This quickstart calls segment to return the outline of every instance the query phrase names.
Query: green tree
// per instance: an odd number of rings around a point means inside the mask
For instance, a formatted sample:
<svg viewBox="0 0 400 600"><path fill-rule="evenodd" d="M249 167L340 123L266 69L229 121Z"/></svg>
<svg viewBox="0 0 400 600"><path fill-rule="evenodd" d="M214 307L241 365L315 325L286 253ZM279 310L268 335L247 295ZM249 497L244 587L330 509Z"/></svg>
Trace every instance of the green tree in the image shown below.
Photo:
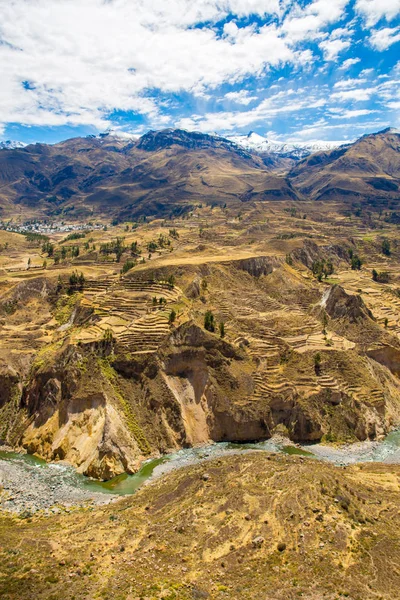
<svg viewBox="0 0 400 600"><path fill-rule="evenodd" d="M382 253L387 256L390 256L391 252L391 246L390 241L386 238L384 238L382 242Z"/></svg>
<svg viewBox="0 0 400 600"><path fill-rule="evenodd" d="M322 359L320 353L318 353L314 355L314 364L315 372L318 376L320 374L321 368Z"/></svg>
<svg viewBox="0 0 400 600"><path fill-rule="evenodd" d="M213 313L209 310L205 312L204 323L204 327L207 331L214 332L215 330L215 321Z"/></svg>
<svg viewBox="0 0 400 600"><path fill-rule="evenodd" d="M132 260L127 260L124 264L121 270L121 274L125 274L135 266L135 262L131 261Z"/></svg>
<svg viewBox="0 0 400 600"><path fill-rule="evenodd" d="M176 314L175 310L172 309L169 316L169 324L171 324L175 322L176 318Z"/></svg>
<svg viewBox="0 0 400 600"><path fill-rule="evenodd" d="M362 266L362 261L358 255L354 255L354 253L351 259L351 269L354 270L360 270Z"/></svg>

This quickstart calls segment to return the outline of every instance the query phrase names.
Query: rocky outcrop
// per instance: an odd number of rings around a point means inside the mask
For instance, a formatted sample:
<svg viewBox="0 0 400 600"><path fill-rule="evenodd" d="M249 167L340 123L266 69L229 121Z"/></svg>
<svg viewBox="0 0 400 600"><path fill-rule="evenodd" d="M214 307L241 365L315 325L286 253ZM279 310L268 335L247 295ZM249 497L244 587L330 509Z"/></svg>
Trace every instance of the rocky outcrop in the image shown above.
<svg viewBox="0 0 400 600"><path fill-rule="evenodd" d="M233 263L235 267L246 272L255 277L260 277L264 275L268 275L273 272L274 268L281 266L282 260L276 258L272 256L260 257L254 257L246 259L238 260Z"/></svg>
<svg viewBox="0 0 400 600"><path fill-rule="evenodd" d="M369 319L374 320L374 318L370 310L368 309L359 295L355 295L347 294L343 288L338 285L333 285L324 296L321 304L331 318L336 319L346 319L351 323L357 322L361 320Z"/></svg>

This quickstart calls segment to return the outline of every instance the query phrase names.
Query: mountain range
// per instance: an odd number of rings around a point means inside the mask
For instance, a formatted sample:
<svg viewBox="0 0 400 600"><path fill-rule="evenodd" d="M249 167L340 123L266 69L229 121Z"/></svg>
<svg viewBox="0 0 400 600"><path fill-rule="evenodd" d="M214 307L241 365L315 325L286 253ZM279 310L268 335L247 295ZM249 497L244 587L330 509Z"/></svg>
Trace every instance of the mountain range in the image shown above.
<svg viewBox="0 0 400 600"><path fill-rule="evenodd" d="M243 138L236 136L229 138L176 129L150 131L138 139L127 139L111 134L70 139L54 145L36 144L20 147L7 142L7 147L0 150L0 217L10 217L18 206L24 215L55 217L59 215L81 218L104 215L121 220L137 219L141 216L162 217L182 214L200 203L220 204L282 199L303 200L336 200L350 202L367 202L372 205L385 206L398 199L400 180L400 133L390 128L378 133L364 136L354 143L337 146L332 143L290 145L271 142L253 133Z"/></svg>

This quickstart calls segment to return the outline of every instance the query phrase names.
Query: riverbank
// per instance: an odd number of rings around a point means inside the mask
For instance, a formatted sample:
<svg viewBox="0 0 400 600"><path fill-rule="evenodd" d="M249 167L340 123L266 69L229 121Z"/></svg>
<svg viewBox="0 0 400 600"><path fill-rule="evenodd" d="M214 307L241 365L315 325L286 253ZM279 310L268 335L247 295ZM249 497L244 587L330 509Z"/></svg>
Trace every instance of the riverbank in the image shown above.
<svg viewBox="0 0 400 600"><path fill-rule="evenodd" d="M218 443L205 446L180 450L173 454L156 459L146 461L135 475L121 475L107 482L93 480L77 473L73 467L64 463L48 463L33 456L0 451L0 510L27 516L39 513L47 515L69 512L75 508L108 504L117 500L118 496L132 495L141 487L166 474L181 468L192 466L198 463L237 454L244 454L256 451L263 453L281 453L291 455L298 455L331 463L337 466L346 466L363 462L400 463L400 431L393 431L385 440L378 442L363 442L342 446L317 444L311 445L298 445L281 436L275 436L267 441L249 444Z"/></svg>
<svg viewBox="0 0 400 600"><path fill-rule="evenodd" d="M0 458L0 509L27 517L39 512L45 515L58 514L62 512L68 512L77 507L86 507L103 504L108 504L115 500L113 497L100 492L85 490L72 484L63 477L63 470L72 468L55 464L42 466L37 459L29 459L27 455L16 456L13 460Z"/></svg>

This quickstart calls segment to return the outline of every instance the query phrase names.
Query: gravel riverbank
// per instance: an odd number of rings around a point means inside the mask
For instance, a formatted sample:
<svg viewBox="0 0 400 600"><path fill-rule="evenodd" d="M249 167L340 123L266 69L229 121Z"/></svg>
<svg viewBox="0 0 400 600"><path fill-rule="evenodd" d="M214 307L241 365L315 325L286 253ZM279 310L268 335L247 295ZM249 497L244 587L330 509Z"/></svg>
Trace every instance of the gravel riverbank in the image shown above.
<svg viewBox="0 0 400 600"><path fill-rule="evenodd" d="M56 514L62 512L69 512L72 507L105 504L115 501L116 497L103 493L97 493L89 490L81 489L68 480L63 470L70 468L57 465L42 467L25 463L22 456L20 460L5 460L0 458L0 509L27 516L34 514L40 511L45 514Z"/></svg>

